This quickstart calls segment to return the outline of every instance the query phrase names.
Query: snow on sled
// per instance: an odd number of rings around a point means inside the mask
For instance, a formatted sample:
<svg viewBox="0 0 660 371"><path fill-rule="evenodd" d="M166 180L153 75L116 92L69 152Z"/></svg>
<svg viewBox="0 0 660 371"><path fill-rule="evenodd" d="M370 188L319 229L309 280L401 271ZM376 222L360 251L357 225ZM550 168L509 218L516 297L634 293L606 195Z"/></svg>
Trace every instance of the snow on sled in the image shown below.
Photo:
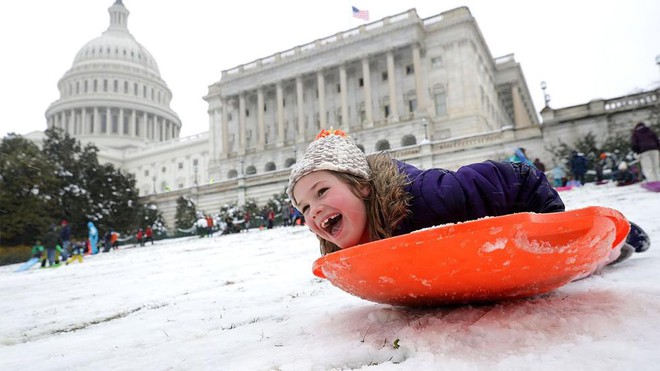
<svg viewBox="0 0 660 371"><path fill-rule="evenodd" d="M645 182L641 184L642 187L650 191L656 192L660 192L660 181L655 181L651 182Z"/></svg>
<svg viewBox="0 0 660 371"><path fill-rule="evenodd" d="M426 307L455 304L489 302L528 297L549 292L593 271L607 259L611 250L624 243L631 226L625 217L614 209L594 206L565 212L547 214L521 213L429 228L408 234L359 245L323 256L313 263L313 272L316 276L327 279L334 285L351 294L373 302L410 307Z"/></svg>

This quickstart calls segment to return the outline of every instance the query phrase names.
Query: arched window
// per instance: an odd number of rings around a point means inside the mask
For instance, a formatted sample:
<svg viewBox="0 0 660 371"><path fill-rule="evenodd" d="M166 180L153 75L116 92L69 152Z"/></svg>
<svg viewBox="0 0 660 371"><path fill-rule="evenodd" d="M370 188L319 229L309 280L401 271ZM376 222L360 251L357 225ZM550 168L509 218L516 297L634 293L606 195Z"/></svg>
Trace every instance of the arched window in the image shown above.
<svg viewBox="0 0 660 371"><path fill-rule="evenodd" d="M232 169L228 171L227 177L230 179L236 178L238 174L236 170L234 169Z"/></svg>
<svg viewBox="0 0 660 371"><path fill-rule="evenodd" d="M401 140L401 146L409 146L417 144L416 139L416 137L412 134L406 134L408 135L404 135Z"/></svg>
<svg viewBox="0 0 660 371"><path fill-rule="evenodd" d="M251 165L246 168L246 175L251 175L256 174L256 167L252 165Z"/></svg>
<svg viewBox="0 0 660 371"><path fill-rule="evenodd" d="M276 170L276 166L274 162L267 162L265 166L264 171L271 171Z"/></svg>
<svg viewBox="0 0 660 371"><path fill-rule="evenodd" d="M381 139L383 140L379 140L376 144L376 151L382 151L391 149L389 141L385 139Z"/></svg>
<svg viewBox="0 0 660 371"><path fill-rule="evenodd" d="M290 167L297 162L296 161L294 158L287 158L285 161L284 166L285 168L289 168Z"/></svg>

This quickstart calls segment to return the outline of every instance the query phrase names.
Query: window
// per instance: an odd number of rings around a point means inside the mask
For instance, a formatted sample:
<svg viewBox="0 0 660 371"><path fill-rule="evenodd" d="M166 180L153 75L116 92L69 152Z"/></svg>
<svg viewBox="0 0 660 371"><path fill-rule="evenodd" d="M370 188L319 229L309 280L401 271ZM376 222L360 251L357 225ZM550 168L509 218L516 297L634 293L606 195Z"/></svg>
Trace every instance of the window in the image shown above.
<svg viewBox="0 0 660 371"><path fill-rule="evenodd" d="M384 72L382 72L381 77L382 77L382 81L387 81L388 79L388 72L386 71Z"/></svg>
<svg viewBox="0 0 660 371"><path fill-rule="evenodd" d="M138 84L136 83L134 83L134 95L137 96L139 94L138 89Z"/></svg>
<svg viewBox="0 0 660 371"><path fill-rule="evenodd" d="M129 90L129 85L128 81L124 81L124 93L127 94Z"/></svg>
<svg viewBox="0 0 660 371"><path fill-rule="evenodd" d="M359 78L358 82L358 86L361 87L365 86L364 85L364 81L363 78Z"/></svg>
<svg viewBox="0 0 660 371"><path fill-rule="evenodd" d="M118 80L114 80L113 83L113 90L114 92L118 92Z"/></svg>
<svg viewBox="0 0 660 371"><path fill-rule="evenodd" d="M390 113L390 107L387 103L385 106L384 104L384 117L387 118L389 117Z"/></svg>
<svg viewBox="0 0 660 371"><path fill-rule="evenodd" d="M410 75L414 73L414 66L412 65L407 65L406 68L406 75Z"/></svg>
<svg viewBox="0 0 660 371"><path fill-rule="evenodd" d="M337 84L336 86L337 90L337 93L340 93L341 91L341 84Z"/></svg>
<svg viewBox="0 0 660 371"><path fill-rule="evenodd" d="M94 92L97 92L98 88L98 81L96 80L94 80L93 89Z"/></svg>
<svg viewBox="0 0 660 371"><path fill-rule="evenodd" d="M161 169L161 172L164 173L165 173L167 169L166 168L164 165Z"/></svg>
<svg viewBox="0 0 660 371"><path fill-rule="evenodd" d="M434 69L444 68L442 57L440 56L438 56L431 59L431 67Z"/></svg>
<svg viewBox="0 0 660 371"><path fill-rule="evenodd" d="M417 107L417 103L416 98L410 98L408 101L408 107L409 113L413 113L416 111Z"/></svg>
<svg viewBox="0 0 660 371"><path fill-rule="evenodd" d="M250 116L250 112L249 109L246 109L245 112L246 117L249 117Z"/></svg>
<svg viewBox="0 0 660 371"><path fill-rule="evenodd" d="M103 85L103 91L106 92L108 91L108 81L106 80L104 80Z"/></svg>
<svg viewBox="0 0 660 371"><path fill-rule="evenodd" d="M144 176L146 177L149 176L149 170L145 170L144 172Z"/></svg>
<svg viewBox="0 0 660 371"><path fill-rule="evenodd" d="M178 169L183 169L183 164L184 163L180 162L178 164Z"/></svg>
<svg viewBox="0 0 660 371"><path fill-rule="evenodd" d="M446 113L446 100L445 93L444 91L440 91L435 93L434 97L436 114L438 116L447 114Z"/></svg>
<svg viewBox="0 0 660 371"><path fill-rule="evenodd" d="M194 159L193 162L193 166L198 166L198 159Z"/></svg>
<svg viewBox="0 0 660 371"><path fill-rule="evenodd" d="M233 113L228 113L228 121L231 121L233 117L232 114Z"/></svg>

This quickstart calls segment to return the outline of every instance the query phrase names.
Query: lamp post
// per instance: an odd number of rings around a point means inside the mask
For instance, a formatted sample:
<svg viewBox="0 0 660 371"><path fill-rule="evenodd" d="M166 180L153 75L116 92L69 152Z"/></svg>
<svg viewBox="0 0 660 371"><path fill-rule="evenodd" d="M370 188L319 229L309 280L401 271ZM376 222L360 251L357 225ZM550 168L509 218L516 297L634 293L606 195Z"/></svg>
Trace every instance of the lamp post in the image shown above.
<svg viewBox="0 0 660 371"><path fill-rule="evenodd" d="M550 100L550 95L546 93L546 91L547 85L545 81L542 81L540 85L543 92L544 100L545 107L549 107L549 103L551 99Z"/></svg>
<svg viewBox="0 0 660 371"><path fill-rule="evenodd" d="M242 156L240 159L241 176L242 177L244 177L245 176L244 171L244 159Z"/></svg>
<svg viewBox="0 0 660 371"><path fill-rule="evenodd" d="M194 186L197 187L198 185L198 177L197 179L198 167L196 166L194 166Z"/></svg>

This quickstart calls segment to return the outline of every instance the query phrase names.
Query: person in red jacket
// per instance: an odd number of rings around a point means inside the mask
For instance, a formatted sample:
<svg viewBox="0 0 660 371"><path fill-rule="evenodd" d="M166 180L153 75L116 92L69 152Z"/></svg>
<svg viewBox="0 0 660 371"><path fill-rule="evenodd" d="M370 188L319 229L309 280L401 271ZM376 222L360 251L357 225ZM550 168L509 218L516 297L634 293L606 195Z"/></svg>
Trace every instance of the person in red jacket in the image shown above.
<svg viewBox="0 0 660 371"><path fill-rule="evenodd" d="M144 246L144 233L142 228L139 228L139 229L136 235L136 239L139 246Z"/></svg>
<svg viewBox="0 0 660 371"><path fill-rule="evenodd" d="M146 236L145 243L150 241L153 246L154 242L153 237L153 232L151 226L147 226L146 229L145 234Z"/></svg>

